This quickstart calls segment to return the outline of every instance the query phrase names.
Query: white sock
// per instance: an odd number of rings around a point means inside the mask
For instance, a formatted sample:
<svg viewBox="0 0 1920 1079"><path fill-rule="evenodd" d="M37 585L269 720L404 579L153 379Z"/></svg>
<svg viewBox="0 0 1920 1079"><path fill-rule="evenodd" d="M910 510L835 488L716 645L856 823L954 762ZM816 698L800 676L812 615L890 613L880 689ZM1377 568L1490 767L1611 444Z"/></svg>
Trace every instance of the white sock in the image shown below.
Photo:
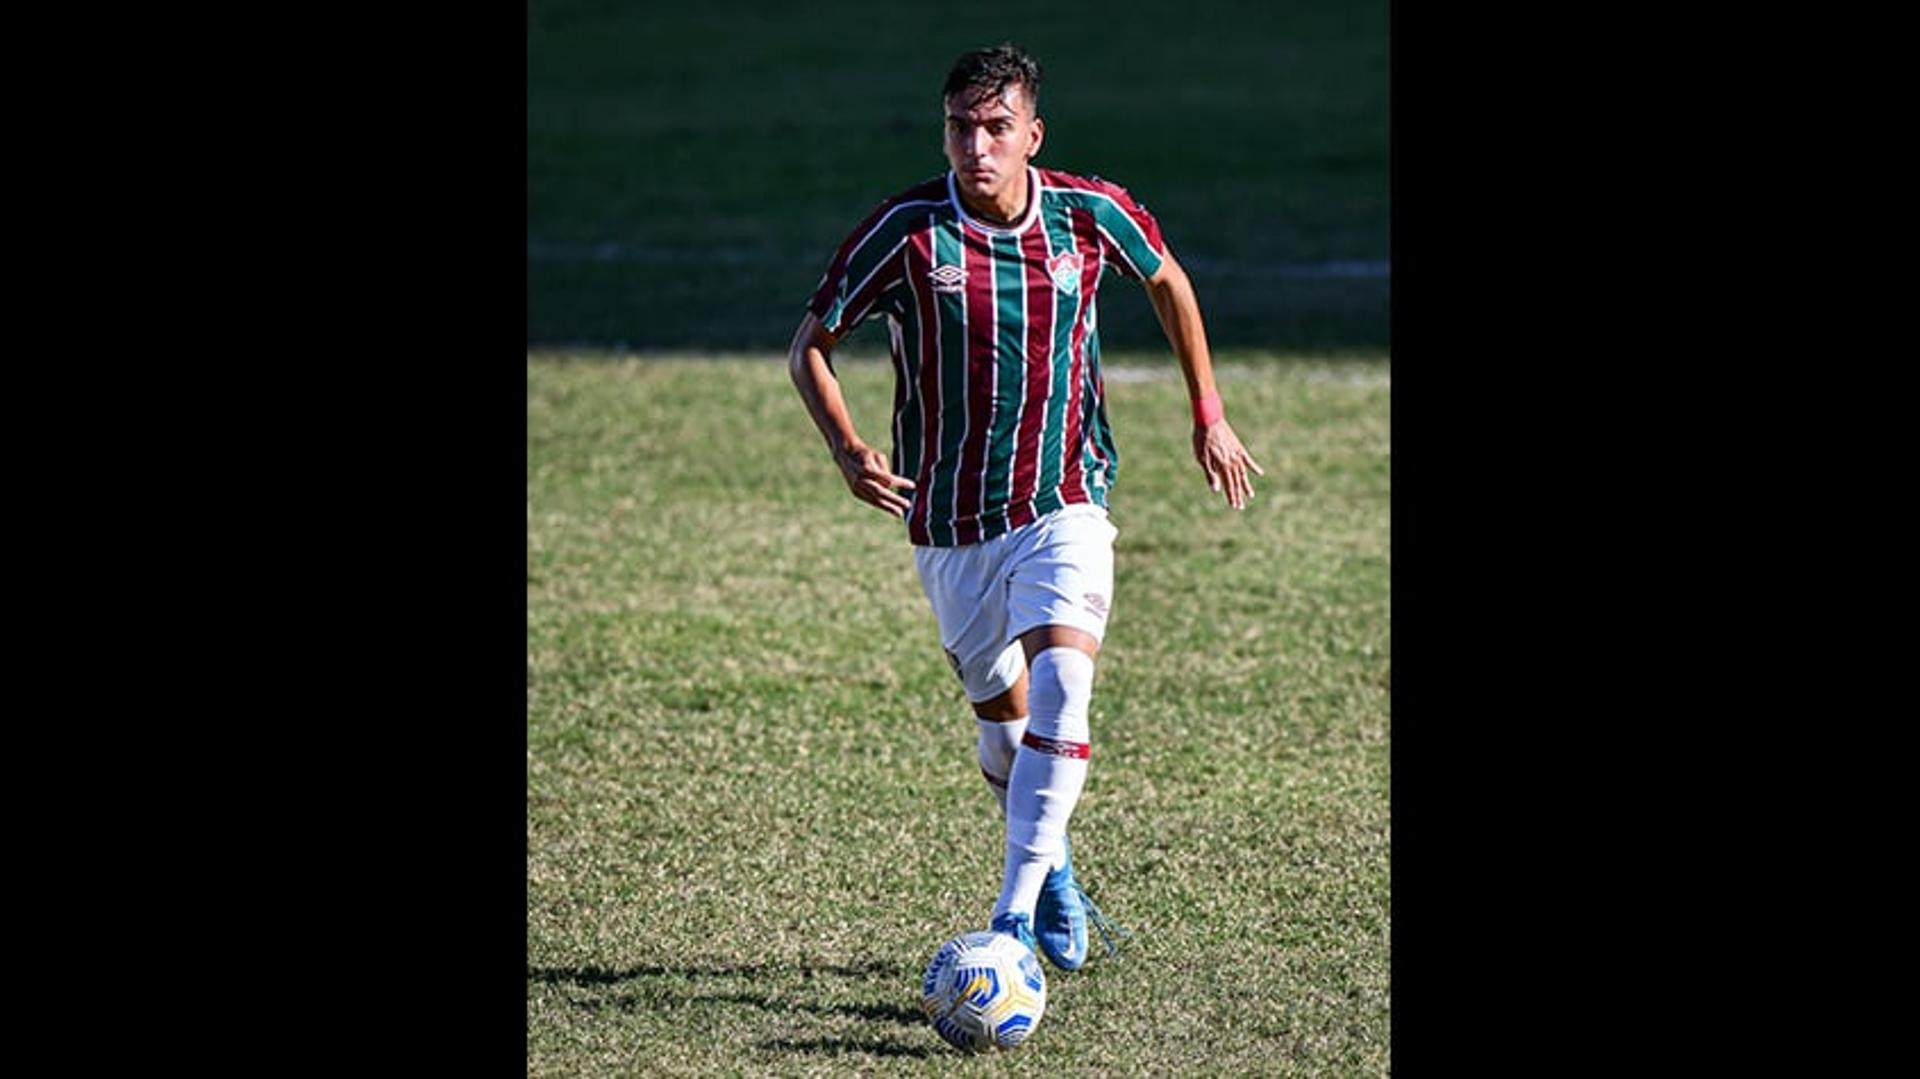
<svg viewBox="0 0 1920 1079"><path fill-rule="evenodd" d="M1030 667L1029 722L1010 772L1007 808L1007 834L1003 888L992 916L1010 911L1031 916L1047 872L1063 860L1068 821L1084 787L1090 754L1088 713L1094 676L1094 660L1076 648L1052 647L1037 653Z"/></svg>
<svg viewBox="0 0 1920 1079"><path fill-rule="evenodd" d="M1010 772L1021 739L1027 728L1029 718L1023 717L1003 722L977 718L979 727L978 758L981 771L1004 817L1006 812L1007 791Z"/></svg>

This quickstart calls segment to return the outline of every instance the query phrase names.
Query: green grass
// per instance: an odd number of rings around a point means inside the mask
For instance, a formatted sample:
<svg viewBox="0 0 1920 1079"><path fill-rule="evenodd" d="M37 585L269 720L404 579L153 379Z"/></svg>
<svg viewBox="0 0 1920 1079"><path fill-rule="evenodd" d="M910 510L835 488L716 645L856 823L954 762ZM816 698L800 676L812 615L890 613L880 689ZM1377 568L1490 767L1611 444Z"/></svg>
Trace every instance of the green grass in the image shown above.
<svg viewBox="0 0 1920 1079"><path fill-rule="evenodd" d="M1040 164L1117 180L1146 202L1196 282L1217 347L1384 348L1388 342L1388 283L1384 278L1302 277L1288 267L1338 260L1379 261L1389 257L1387 5L1380 0L1208 3L1171 19L1118 16L1110 5L1073 0L1037 5L883 5L842 0L782 6L714 0L688 6L535 1L528 9L528 341L612 345L642 349L783 349L837 244L884 197L942 171L938 89L961 51L1012 37L1033 51L1045 68L1041 110L1049 126ZM1101 313L1108 346L1158 347L1160 333L1146 304L1119 304Z"/></svg>
<svg viewBox="0 0 1920 1079"><path fill-rule="evenodd" d="M1331 362L1250 353L1220 358L1228 413L1268 472L1249 511L1236 515L1205 490L1187 449L1185 396L1178 379L1108 382L1123 469L1115 491L1116 595L1093 704L1094 766L1073 823L1078 867L1091 893L1138 938L1119 958L1051 977L1049 1011L1028 1046L998 1061L970 1061L949 1052L915 1010L919 970L947 935L982 926L999 889L1001 824L973 760L974 723L940 650L900 526L847 496L778 361L757 359L591 362L540 353L528 359L528 1074L994 1072L1384 1074L1389 1068L1389 363L1381 358ZM892 375L880 364L842 363L842 378L863 433L883 441ZM1176 370L1170 357L1108 354L1107 365Z"/></svg>

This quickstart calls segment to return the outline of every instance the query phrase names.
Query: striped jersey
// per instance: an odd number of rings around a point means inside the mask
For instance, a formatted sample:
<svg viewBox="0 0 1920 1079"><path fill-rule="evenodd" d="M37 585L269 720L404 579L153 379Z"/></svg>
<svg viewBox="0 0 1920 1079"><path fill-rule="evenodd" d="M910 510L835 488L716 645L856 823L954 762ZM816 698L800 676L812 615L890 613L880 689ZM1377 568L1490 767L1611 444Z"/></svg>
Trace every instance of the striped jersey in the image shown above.
<svg viewBox="0 0 1920 1079"><path fill-rule="evenodd" d="M984 541L1070 503L1105 504L1120 463L1105 409L1097 335L1095 293L1107 267L1141 281L1157 272L1167 252L1156 220L1123 189L1109 182L1029 166L1029 205L1022 220L1003 228L978 220L963 207L951 171L885 200L842 244L808 305L833 340L842 339L865 319L885 317L896 378L892 413L892 469L915 483L905 524L915 545L948 547Z"/></svg>

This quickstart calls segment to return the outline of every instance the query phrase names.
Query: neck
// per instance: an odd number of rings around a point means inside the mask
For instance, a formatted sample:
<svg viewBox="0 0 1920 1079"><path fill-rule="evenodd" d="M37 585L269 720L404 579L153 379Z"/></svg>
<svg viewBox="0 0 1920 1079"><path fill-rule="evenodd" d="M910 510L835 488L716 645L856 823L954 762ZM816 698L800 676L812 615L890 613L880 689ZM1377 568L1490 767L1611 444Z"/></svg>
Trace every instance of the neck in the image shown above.
<svg viewBox="0 0 1920 1079"><path fill-rule="evenodd" d="M996 199L977 201L962 192L961 197L963 203L971 213L995 225L1010 226L1016 223L1024 214L1027 208L1029 193L1029 175L1026 167L1022 166L1014 178Z"/></svg>

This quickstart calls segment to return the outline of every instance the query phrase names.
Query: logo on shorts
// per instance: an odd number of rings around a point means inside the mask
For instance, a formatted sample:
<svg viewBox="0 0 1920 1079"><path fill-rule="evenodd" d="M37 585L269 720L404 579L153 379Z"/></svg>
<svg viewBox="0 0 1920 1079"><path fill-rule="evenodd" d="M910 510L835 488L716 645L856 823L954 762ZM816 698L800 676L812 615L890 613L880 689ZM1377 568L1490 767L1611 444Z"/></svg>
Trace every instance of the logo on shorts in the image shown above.
<svg viewBox="0 0 1920 1079"><path fill-rule="evenodd" d="M1076 291L1083 264L1082 255L1077 251L1067 251L1051 257L1047 260L1047 267L1057 289L1071 293Z"/></svg>
<svg viewBox="0 0 1920 1079"><path fill-rule="evenodd" d="M967 273L961 266L953 264L944 264L936 267L927 274L933 291L945 293L961 293L964 289Z"/></svg>
<svg viewBox="0 0 1920 1079"><path fill-rule="evenodd" d="M1108 617L1108 602L1105 596L1098 593L1090 592L1083 595L1086 606L1102 618Z"/></svg>

